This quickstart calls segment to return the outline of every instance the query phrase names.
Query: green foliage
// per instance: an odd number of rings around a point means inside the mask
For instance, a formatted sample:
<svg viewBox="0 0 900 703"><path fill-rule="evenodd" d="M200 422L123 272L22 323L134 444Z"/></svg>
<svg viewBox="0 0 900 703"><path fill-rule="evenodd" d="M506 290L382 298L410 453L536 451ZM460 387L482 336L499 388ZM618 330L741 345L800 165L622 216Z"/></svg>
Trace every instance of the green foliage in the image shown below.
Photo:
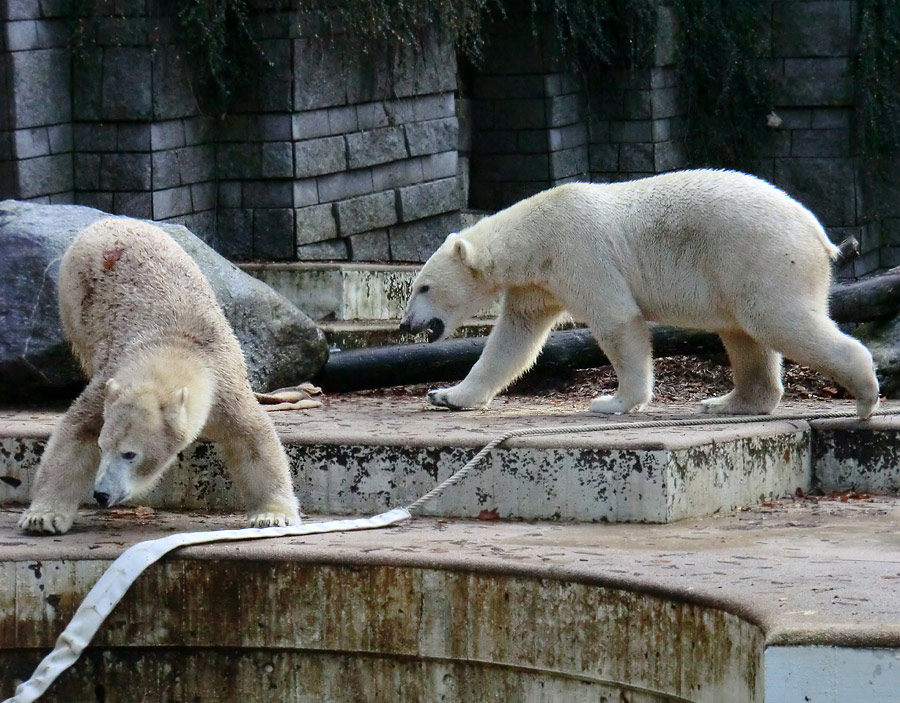
<svg viewBox="0 0 900 703"><path fill-rule="evenodd" d="M246 0L189 0L175 3L177 20L181 28L187 50L197 68L201 84L212 88L214 94L212 98L218 108L224 108L234 89L247 74L248 57L258 58L263 56L251 33L248 23L248 8Z"/></svg>
<svg viewBox="0 0 900 703"><path fill-rule="evenodd" d="M859 138L858 142L860 154L868 167L878 170L896 160L900 153L900 4L895 0L859 0L859 37L855 68Z"/></svg>
<svg viewBox="0 0 900 703"><path fill-rule="evenodd" d="M575 59L589 70L599 67L612 66L631 69L646 64L652 53L654 45L658 0L531 0L531 11L534 16L548 14L554 23L559 44L564 53Z"/></svg>
<svg viewBox="0 0 900 703"><path fill-rule="evenodd" d="M770 18L771 0L673 0L672 5L678 23L680 36L677 66L685 111L684 140L688 165L695 166L750 168L756 150L767 138L765 116L771 108L771 81L759 59Z"/></svg>
<svg viewBox="0 0 900 703"><path fill-rule="evenodd" d="M329 37L341 32L353 38L362 51L369 53L384 50L392 51L420 46L424 37L433 32L449 37L462 53L477 58L484 41L483 28L488 18L503 13L502 0L296 0L296 6L305 18L301 23L301 33L310 26L316 33Z"/></svg>

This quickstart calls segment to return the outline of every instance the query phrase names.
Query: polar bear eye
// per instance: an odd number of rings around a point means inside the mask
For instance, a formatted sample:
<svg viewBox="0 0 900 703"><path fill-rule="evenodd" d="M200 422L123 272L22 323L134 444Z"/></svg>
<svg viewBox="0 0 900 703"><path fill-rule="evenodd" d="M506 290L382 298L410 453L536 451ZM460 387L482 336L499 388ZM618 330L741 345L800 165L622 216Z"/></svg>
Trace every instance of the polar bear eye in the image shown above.
<svg viewBox="0 0 900 703"><path fill-rule="evenodd" d="M426 293L430 290L430 286L428 285L424 285L420 288L419 292L422 293Z"/></svg>
<svg viewBox="0 0 900 703"><path fill-rule="evenodd" d="M135 459L137 455L135 452L131 451L126 451L121 454L121 458L127 461L131 461Z"/></svg>

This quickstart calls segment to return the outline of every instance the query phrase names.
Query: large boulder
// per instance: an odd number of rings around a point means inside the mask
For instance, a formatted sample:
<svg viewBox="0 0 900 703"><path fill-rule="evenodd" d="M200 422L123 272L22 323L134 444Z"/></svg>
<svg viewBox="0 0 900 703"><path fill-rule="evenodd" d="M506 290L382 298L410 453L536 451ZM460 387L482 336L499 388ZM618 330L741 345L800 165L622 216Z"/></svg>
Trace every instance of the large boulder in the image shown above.
<svg viewBox="0 0 900 703"><path fill-rule="evenodd" d="M57 308L58 267L64 251L83 228L108 214L91 208L68 205L44 205L7 200L0 202L0 399L67 397L83 385L83 376L63 336ZM323 333L303 312L263 283L241 271L182 226L156 223L192 256L209 281L244 351L251 385L259 392L311 379L325 363L329 354Z"/></svg>

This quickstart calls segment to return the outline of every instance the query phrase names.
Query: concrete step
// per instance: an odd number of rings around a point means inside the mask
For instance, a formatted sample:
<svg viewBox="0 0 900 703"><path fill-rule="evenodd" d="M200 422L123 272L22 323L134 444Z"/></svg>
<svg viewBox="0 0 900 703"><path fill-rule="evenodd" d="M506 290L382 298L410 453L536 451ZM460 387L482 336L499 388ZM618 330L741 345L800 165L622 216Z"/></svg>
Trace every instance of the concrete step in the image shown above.
<svg viewBox="0 0 900 703"><path fill-rule="evenodd" d="M400 318L414 278L420 267L412 265L388 265L293 262L289 263L248 263L241 266L243 270L266 283L302 310L314 320L392 320Z"/></svg>
<svg viewBox="0 0 900 703"><path fill-rule="evenodd" d="M622 428L588 435L571 433L516 439L493 453L481 468L423 508L424 515L473 518L483 513L506 519L518 519L665 523L757 503L823 485L829 490L900 493L900 465L895 461L900 417L880 417L866 423L849 420L807 423L797 413L851 406L835 402L786 405L770 422L648 430L628 429L636 419L696 418L692 408L670 406L637 416L613 418ZM332 396L321 409L272 414L293 466L295 488L304 510L315 513L367 515L408 504L457 471L489 440L513 428L550 426L563 429L610 420L569 409L531 408L514 398L498 398L492 410L462 413L423 410L422 401L374 395L366 396ZM185 452L166 480L141 503L161 508L235 510L243 507L223 469L216 447L201 442ZM25 503L36 467L57 414L0 413L0 503Z"/></svg>
<svg viewBox="0 0 900 703"><path fill-rule="evenodd" d="M383 321L400 319L410 293L412 283L421 266L417 265L290 262L292 263L249 263L240 265L242 269L270 286L316 321ZM496 304L476 317L495 317L498 309Z"/></svg>
<svg viewBox="0 0 900 703"><path fill-rule="evenodd" d="M332 350L345 350L402 344L427 342L426 333L412 334L401 331L396 320L389 321L379 320L355 320L349 321L319 322ZM479 337L488 335L493 327L494 321L489 319L473 319L460 327L450 338L458 338Z"/></svg>

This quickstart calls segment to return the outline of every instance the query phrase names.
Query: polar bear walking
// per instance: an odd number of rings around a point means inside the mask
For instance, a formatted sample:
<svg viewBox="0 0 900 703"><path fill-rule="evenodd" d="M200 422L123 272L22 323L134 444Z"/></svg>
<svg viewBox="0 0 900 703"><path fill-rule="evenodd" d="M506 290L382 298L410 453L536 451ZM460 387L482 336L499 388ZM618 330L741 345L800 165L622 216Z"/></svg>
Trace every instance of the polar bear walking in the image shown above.
<svg viewBox="0 0 900 703"><path fill-rule="evenodd" d="M479 360L459 385L429 392L429 403L453 409L482 407L533 364L549 332L564 310L588 324L619 378L616 394L593 399L589 411L596 413L629 413L645 408L652 396L652 352L648 321L718 332L733 365L734 391L702 402L701 411L722 414L763 414L772 412L782 398L781 354L830 376L855 395L859 418L869 418L880 400L871 354L862 344L839 331L827 313L831 261L838 252L815 217L806 208L772 185L749 175L729 171L691 170L615 184L569 184L546 190L448 237L416 277L401 327L413 331L428 330L430 342L442 338L502 293L502 311Z"/></svg>
<svg viewBox="0 0 900 703"><path fill-rule="evenodd" d="M242 351L205 278L191 258L162 230L144 221L106 218L86 228L66 251L59 269L59 306L64 330L90 381L59 423L49 440L34 480L31 505L18 522L28 532L65 533L71 526L81 497L93 483L95 498L104 508L134 498L151 489L180 452L201 434L221 445L230 474L248 502L250 525L261 526L294 524L300 520L285 454L266 412L259 407L248 382Z"/></svg>

